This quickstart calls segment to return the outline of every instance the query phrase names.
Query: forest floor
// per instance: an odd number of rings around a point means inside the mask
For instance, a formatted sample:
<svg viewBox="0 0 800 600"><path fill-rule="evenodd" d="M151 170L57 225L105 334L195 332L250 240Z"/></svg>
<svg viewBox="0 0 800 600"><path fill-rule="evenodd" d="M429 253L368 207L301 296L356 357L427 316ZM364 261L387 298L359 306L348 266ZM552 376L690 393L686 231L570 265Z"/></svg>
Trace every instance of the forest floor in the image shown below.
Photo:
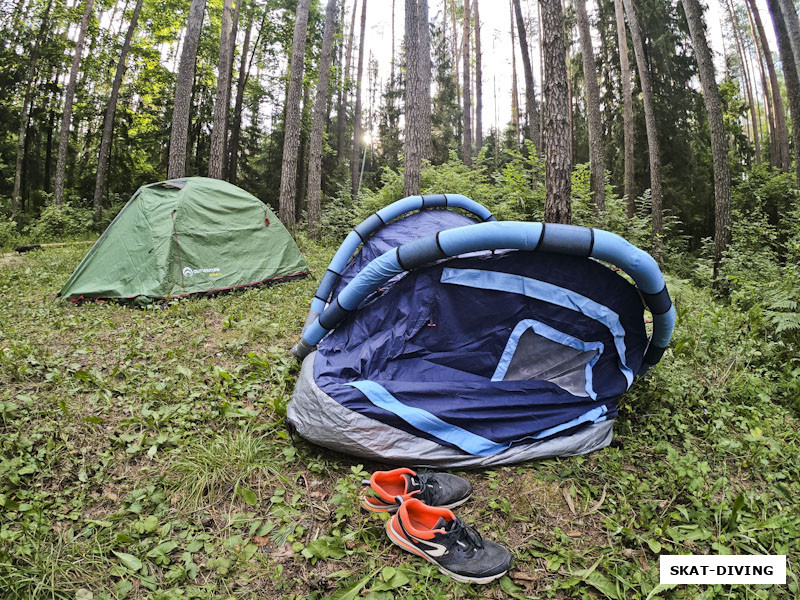
<svg viewBox="0 0 800 600"><path fill-rule="evenodd" d="M105 302L74 305L54 297L87 249L79 246L43 249L5 262L0 269L0 593L6 599L197 598L407 598L760 598L797 597L800 524L800 417L790 384L762 359L770 341L749 337L748 320L684 281L668 279L680 315L672 349L650 377L637 382L622 400L613 446L585 457L547 460L465 474L476 487L473 499L458 514L486 537L508 545L516 557L513 571L494 586L474 587L454 583L428 564L396 549L386 538L381 517L359 511L357 495L362 477L381 466L360 462L289 438L282 422L299 367L288 352L297 339L317 281L311 278L282 285L137 309ZM658 554L690 553L788 554L790 571L787 587L658 587ZM322 275L334 248L300 242L315 275Z"/></svg>

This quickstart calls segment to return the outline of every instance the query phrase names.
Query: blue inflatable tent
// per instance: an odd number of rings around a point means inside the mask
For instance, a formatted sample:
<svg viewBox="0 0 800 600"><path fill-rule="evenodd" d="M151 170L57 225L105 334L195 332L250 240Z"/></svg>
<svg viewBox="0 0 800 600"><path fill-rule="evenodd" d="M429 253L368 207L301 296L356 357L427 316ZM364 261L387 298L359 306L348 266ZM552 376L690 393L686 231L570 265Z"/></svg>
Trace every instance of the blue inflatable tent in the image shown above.
<svg viewBox="0 0 800 600"><path fill-rule="evenodd" d="M319 445L369 459L420 466L481 467L545 457L583 454L609 445L619 398L640 374L659 361L671 337L675 313L659 268L649 255L610 232L566 225L496 221L486 208L461 195L410 196L381 210L361 223L345 240L320 283L302 337L292 352L304 362L288 412L288 420L300 435ZM653 315L653 330L649 338L645 328L645 305ZM618 267L633 279L634 285L604 263ZM449 209L460 208L472 219Z"/></svg>

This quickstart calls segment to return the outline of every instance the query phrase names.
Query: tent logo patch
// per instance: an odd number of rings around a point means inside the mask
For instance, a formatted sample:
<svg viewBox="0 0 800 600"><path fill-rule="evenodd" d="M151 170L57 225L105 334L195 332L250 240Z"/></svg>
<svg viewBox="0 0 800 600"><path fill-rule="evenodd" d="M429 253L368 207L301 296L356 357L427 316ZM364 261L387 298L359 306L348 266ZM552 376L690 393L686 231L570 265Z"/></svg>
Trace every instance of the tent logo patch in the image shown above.
<svg viewBox="0 0 800 600"><path fill-rule="evenodd" d="M182 269L183 277L191 277L198 274L208 273L210 277L219 277L221 274L219 268L210 268L194 269L187 266Z"/></svg>

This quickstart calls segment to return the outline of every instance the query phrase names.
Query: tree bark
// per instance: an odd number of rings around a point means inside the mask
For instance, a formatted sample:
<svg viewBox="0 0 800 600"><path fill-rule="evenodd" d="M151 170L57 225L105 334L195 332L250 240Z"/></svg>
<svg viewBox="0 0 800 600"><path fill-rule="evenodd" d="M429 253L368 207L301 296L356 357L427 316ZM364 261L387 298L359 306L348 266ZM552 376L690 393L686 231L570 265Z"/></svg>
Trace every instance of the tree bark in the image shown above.
<svg viewBox="0 0 800 600"><path fill-rule="evenodd" d="M798 76L800 76L800 21L794 5L791 0L779 0L780 7L788 33L790 44L794 58L796 68L798 72Z"/></svg>
<svg viewBox="0 0 800 600"><path fill-rule="evenodd" d="M571 171L569 151L569 104L567 90L566 50L564 36L564 19L560 0L540 0L542 22L544 66L545 71L544 86L544 144L546 179L545 221L566 224L571 223Z"/></svg>
<svg viewBox="0 0 800 600"><path fill-rule="evenodd" d="M321 55L319 69L319 76L312 118L312 128L310 142L307 203L308 207L308 233L313 238L319 238L320 234L321 208L321 184L323 129L324 123L327 118L328 106L328 94L337 5L337 0L328 0L326 11Z"/></svg>
<svg viewBox="0 0 800 600"><path fill-rule="evenodd" d="M232 0L224 0L221 26L217 89L215 96L208 171L208 177L222 179L225 153L225 143L227 136L227 122L231 74L232 38Z"/></svg>
<svg viewBox="0 0 800 600"><path fill-rule="evenodd" d="M359 157L362 141L362 125L361 121L362 105L361 91L363 75L364 49L366 44L365 36L366 22L366 0L363 0L362 5L358 64L356 86L356 101L354 115L354 135L351 158L351 197L353 201L357 200L360 184L359 180L361 163Z"/></svg>
<svg viewBox="0 0 800 600"><path fill-rule="evenodd" d="M144 0L137 0L129 24L118 61L104 120L100 150L99 150L97 171L93 201L94 221L96 225L100 221L102 214L102 201L105 181L112 141L112 137L115 114L120 88L126 69L126 60L134 33L136 29L140 12Z"/></svg>
<svg viewBox="0 0 800 600"><path fill-rule="evenodd" d="M752 14L745 3L745 9L749 20L751 37L755 50L761 81L762 92L764 99L764 108L766 115L768 140L769 144L770 163L775 166L776 156L775 126L770 92L765 67L757 37L756 29Z"/></svg>
<svg viewBox="0 0 800 600"><path fill-rule="evenodd" d="M293 230L296 223L295 204L298 151L300 140L301 102L303 90L303 73L305 49L308 25L309 0L299 0L297 4L289 73L289 83L287 93L281 178L279 201L279 218L287 229Z"/></svg>
<svg viewBox="0 0 800 600"><path fill-rule="evenodd" d="M645 48L632 0L623 0L633 43L643 100L649 157L651 190L653 238L653 255L657 262L661 265L663 254L663 196L661 184L661 160L657 126L655 115L655 102Z"/></svg>
<svg viewBox="0 0 800 600"><path fill-rule="evenodd" d="M49 0L43 13L39 31L30 54L26 80L26 86L20 116L16 153L15 172L11 204L11 219L14 220L20 212L20 197L23 162L25 152L28 124L30 119L29 110L32 101L34 84L36 77L36 69L40 46L48 30L49 16L53 0Z"/></svg>
<svg viewBox="0 0 800 600"><path fill-rule="evenodd" d="M526 30L521 9L520 0L513 0L520 47L525 81L526 112L528 129L526 137L536 145L539 138L539 133L538 128L539 122L536 105L535 91L535 87Z"/></svg>
<svg viewBox="0 0 800 600"><path fill-rule="evenodd" d="M404 163L404 196L419 195L421 180L422 143L421 137L422 133L422 107L423 83L421 77L422 64L423 59L420 41L421 27L418 0L405 0L405 37L404 41L406 73L405 108Z"/></svg>
<svg viewBox="0 0 800 600"><path fill-rule="evenodd" d="M476 85L476 127L475 131L477 152L481 151L483 144L483 125L482 121L483 103L482 68L481 35L481 26L479 14L479 5L478 0L474 0L475 39Z"/></svg>
<svg viewBox="0 0 800 600"><path fill-rule="evenodd" d="M706 40L702 10L697 0L681 0L686 15L700 76L704 98L709 120L714 177L715 199L715 222L714 283L716 287L721 259L731 240L731 197L727 139L725 130L722 106L715 77L713 59Z"/></svg>
<svg viewBox="0 0 800 600"><path fill-rule="evenodd" d="M792 127L792 138L795 155L795 172L796 182L800 182L800 78L798 78L798 71L791 45L790 37L786 23L777 0L767 0L767 5L772 16L773 24L779 49L779 55L781 59L789 104ZM791 164L791 155L788 160Z"/></svg>
<svg viewBox="0 0 800 600"><path fill-rule="evenodd" d="M749 71L746 59L744 46L740 30L740 25L734 9L730 0L724 0L724 4L727 11L733 32L739 58L744 86L746 91L751 119L751 123L756 159L756 163L761 163L761 153L759 129L757 119L756 104L754 100L753 91L752 77Z"/></svg>
<svg viewBox="0 0 800 600"><path fill-rule="evenodd" d="M63 204L66 169L66 163L74 97L78 73L81 61L82 50L92 11L94 0L86 0L84 11L72 63L68 85L65 95L55 177L54 198L56 207L61 208Z"/></svg>
<svg viewBox="0 0 800 600"><path fill-rule="evenodd" d="M519 111L519 100L517 79L516 58L516 48L515 21L513 10L513 0L511 0L509 5L510 11L511 26L510 29L511 33L512 67L512 123L516 148L520 149L520 134Z"/></svg>
<svg viewBox="0 0 800 600"><path fill-rule="evenodd" d="M345 64L342 81L342 87L344 91L342 96L342 100L339 104L337 116L337 160L341 162L344 155L345 125L347 109L349 102L349 92L351 77L352 58L354 39L354 34L358 0L354 0L349 35Z"/></svg>
<svg viewBox="0 0 800 600"><path fill-rule="evenodd" d="M253 59L260 39L260 31L248 63L247 59L250 43L254 14L254 8L251 7L248 17L248 21L242 50L232 124L231 125L231 134L228 151L229 156L228 179L231 183L236 183L238 172L238 166L239 144L244 94L245 89ZM263 29L267 13L265 12L261 27Z"/></svg>
<svg viewBox="0 0 800 600"><path fill-rule="evenodd" d="M464 17L462 47L463 69L463 89L464 107L463 124L463 156L464 164L468 166L472 166L472 128L471 121L472 117L471 108L471 78L470 57L471 3L467 0L464 2Z"/></svg>
<svg viewBox="0 0 800 600"><path fill-rule="evenodd" d="M419 31L420 61L419 65L420 89L421 96L419 101L421 132L420 146L422 159L430 159L432 151L431 126L432 119L431 108L431 93L430 95L432 66L431 55L431 46L429 20L428 0L417 0L417 20Z"/></svg>
<svg viewBox="0 0 800 600"><path fill-rule="evenodd" d="M599 90L588 17L585 0L575 0L575 4L582 54L589 143L590 159L590 187L595 208L599 211L605 211L605 172Z"/></svg>
<svg viewBox="0 0 800 600"><path fill-rule="evenodd" d="M747 0L754 20L767 66L770 83L775 127L774 132L776 143L776 154L773 158L775 166L784 171L788 171L790 167L790 160L788 134L785 111L783 103L779 84L771 52L763 25L754 0Z"/></svg>
<svg viewBox="0 0 800 600"><path fill-rule="evenodd" d="M615 8L615 14L620 62L623 105L624 169L624 192L626 204L626 213L629 220L635 215L634 167L634 131L632 90L627 38L622 0L614 0Z"/></svg>
<svg viewBox="0 0 800 600"><path fill-rule="evenodd" d="M167 179L182 178L185 173L188 135L190 117L192 90L194 82L197 49L202 28L206 0L192 0L189 11L178 73L171 129L168 170Z"/></svg>

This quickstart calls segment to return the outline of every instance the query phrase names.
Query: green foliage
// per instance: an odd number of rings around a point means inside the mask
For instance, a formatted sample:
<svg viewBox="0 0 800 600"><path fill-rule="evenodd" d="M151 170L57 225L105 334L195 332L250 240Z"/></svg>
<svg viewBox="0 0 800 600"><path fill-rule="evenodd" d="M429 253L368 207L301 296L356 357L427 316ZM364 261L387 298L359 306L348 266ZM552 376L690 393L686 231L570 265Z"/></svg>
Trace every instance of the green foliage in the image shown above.
<svg viewBox="0 0 800 600"><path fill-rule="evenodd" d="M93 229L92 215L90 210L77 206L72 202L66 201L60 209L51 203L43 210L37 221L30 226L27 232L31 240L37 242L48 242L61 240L67 238L85 235Z"/></svg>
<svg viewBox="0 0 800 600"><path fill-rule="evenodd" d="M0 217L0 249L8 249L14 246L19 239L19 235L17 229L17 224L15 221L3 218Z"/></svg>

